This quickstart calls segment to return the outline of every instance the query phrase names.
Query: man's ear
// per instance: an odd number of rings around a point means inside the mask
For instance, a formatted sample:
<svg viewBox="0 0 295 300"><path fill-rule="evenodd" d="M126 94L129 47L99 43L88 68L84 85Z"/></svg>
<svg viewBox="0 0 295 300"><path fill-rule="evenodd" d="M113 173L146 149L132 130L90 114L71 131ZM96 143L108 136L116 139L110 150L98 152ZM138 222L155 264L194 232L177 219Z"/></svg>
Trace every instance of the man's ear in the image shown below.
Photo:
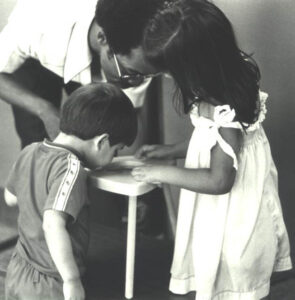
<svg viewBox="0 0 295 300"><path fill-rule="evenodd" d="M94 139L95 144L97 149L100 150L101 150L104 144L104 143L109 142L109 135L106 133L99 136L96 136Z"/></svg>
<svg viewBox="0 0 295 300"><path fill-rule="evenodd" d="M97 34L97 39L100 45L106 45L107 43L106 37L104 32L102 28L99 28L99 30Z"/></svg>

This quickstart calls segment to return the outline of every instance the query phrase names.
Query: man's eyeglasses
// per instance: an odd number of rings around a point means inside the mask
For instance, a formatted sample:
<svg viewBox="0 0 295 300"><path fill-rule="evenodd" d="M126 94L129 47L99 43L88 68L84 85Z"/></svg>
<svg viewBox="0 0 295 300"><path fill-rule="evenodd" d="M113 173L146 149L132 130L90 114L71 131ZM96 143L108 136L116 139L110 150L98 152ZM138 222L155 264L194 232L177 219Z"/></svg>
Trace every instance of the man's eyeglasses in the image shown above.
<svg viewBox="0 0 295 300"><path fill-rule="evenodd" d="M127 86L138 86L143 83L146 79L156 77L162 74L163 73L147 74L146 75L140 74L128 74L122 75L122 74L116 55L113 50L113 56L115 63L118 75L119 78L123 86L123 87Z"/></svg>

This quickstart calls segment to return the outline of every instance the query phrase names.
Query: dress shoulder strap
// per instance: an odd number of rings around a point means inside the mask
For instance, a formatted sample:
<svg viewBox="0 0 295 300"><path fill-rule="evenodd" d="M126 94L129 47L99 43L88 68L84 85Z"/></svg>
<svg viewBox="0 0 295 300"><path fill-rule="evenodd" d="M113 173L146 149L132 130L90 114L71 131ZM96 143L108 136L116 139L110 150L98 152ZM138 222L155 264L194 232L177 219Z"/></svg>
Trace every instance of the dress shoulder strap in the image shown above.
<svg viewBox="0 0 295 300"><path fill-rule="evenodd" d="M238 167L237 158L235 153L233 149L223 138L220 134L218 129L221 127L230 128L235 128L239 129L240 128L240 124L238 122L234 122L235 115L235 110L231 109L229 105L224 105L220 106L216 106L215 108L212 125L211 130L215 131L216 138L216 142L219 144L223 151L231 157L232 157L233 161L233 165L236 170Z"/></svg>
<svg viewBox="0 0 295 300"><path fill-rule="evenodd" d="M230 108L229 105L220 105L222 106L217 106L215 107L214 116L214 122L220 127L229 127L244 130L242 125L239 122L233 121L235 117L235 110ZM251 124L243 123L245 127L247 132L253 131L257 129L265 119L267 111L266 106L266 102L268 98L268 94L259 90L259 97L257 101L257 110L256 108L257 119L255 123Z"/></svg>

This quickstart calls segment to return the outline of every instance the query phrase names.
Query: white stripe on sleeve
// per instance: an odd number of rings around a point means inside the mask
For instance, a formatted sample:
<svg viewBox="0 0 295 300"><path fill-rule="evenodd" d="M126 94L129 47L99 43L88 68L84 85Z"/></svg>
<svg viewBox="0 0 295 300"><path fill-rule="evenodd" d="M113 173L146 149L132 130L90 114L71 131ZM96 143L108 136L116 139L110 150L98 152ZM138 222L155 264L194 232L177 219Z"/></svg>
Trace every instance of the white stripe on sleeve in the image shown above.
<svg viewBox="0 0 295 300"><path fill-rule="evenodd" d="M68 165L67 170L63 179L60 185L57 193L55 199L53 206L53 209L61 211L64 211L70 195L71 191L79 173L80 167L80 162L74 157L70 154L69 154L67 158L68 160Z"/></svg>

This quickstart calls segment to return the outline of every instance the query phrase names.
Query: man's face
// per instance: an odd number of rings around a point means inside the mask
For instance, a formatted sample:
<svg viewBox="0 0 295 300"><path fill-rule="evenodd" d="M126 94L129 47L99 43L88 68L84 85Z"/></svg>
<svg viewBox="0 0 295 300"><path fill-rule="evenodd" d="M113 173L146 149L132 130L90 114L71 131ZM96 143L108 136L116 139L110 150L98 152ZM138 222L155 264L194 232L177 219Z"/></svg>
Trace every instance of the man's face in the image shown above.
<svg viewBox="0 0 295 300"><path fill-rule="evenodd" d="M122 86L122 83L119 77L118 67L120 68L121 75L151 75L159 73L159 71L147 61L144 55L143 51L141 47L136 48L131 50L131 52L127 55L116 54L117 62L119 66L117 67L115 59L113 53L109 49L108 45L104 45L101 49L100 55L101 65L102 68L108 81L119 85L120 87L125 88L132 86L136 86L140 84L136 84L127 86Z"/></svg>

